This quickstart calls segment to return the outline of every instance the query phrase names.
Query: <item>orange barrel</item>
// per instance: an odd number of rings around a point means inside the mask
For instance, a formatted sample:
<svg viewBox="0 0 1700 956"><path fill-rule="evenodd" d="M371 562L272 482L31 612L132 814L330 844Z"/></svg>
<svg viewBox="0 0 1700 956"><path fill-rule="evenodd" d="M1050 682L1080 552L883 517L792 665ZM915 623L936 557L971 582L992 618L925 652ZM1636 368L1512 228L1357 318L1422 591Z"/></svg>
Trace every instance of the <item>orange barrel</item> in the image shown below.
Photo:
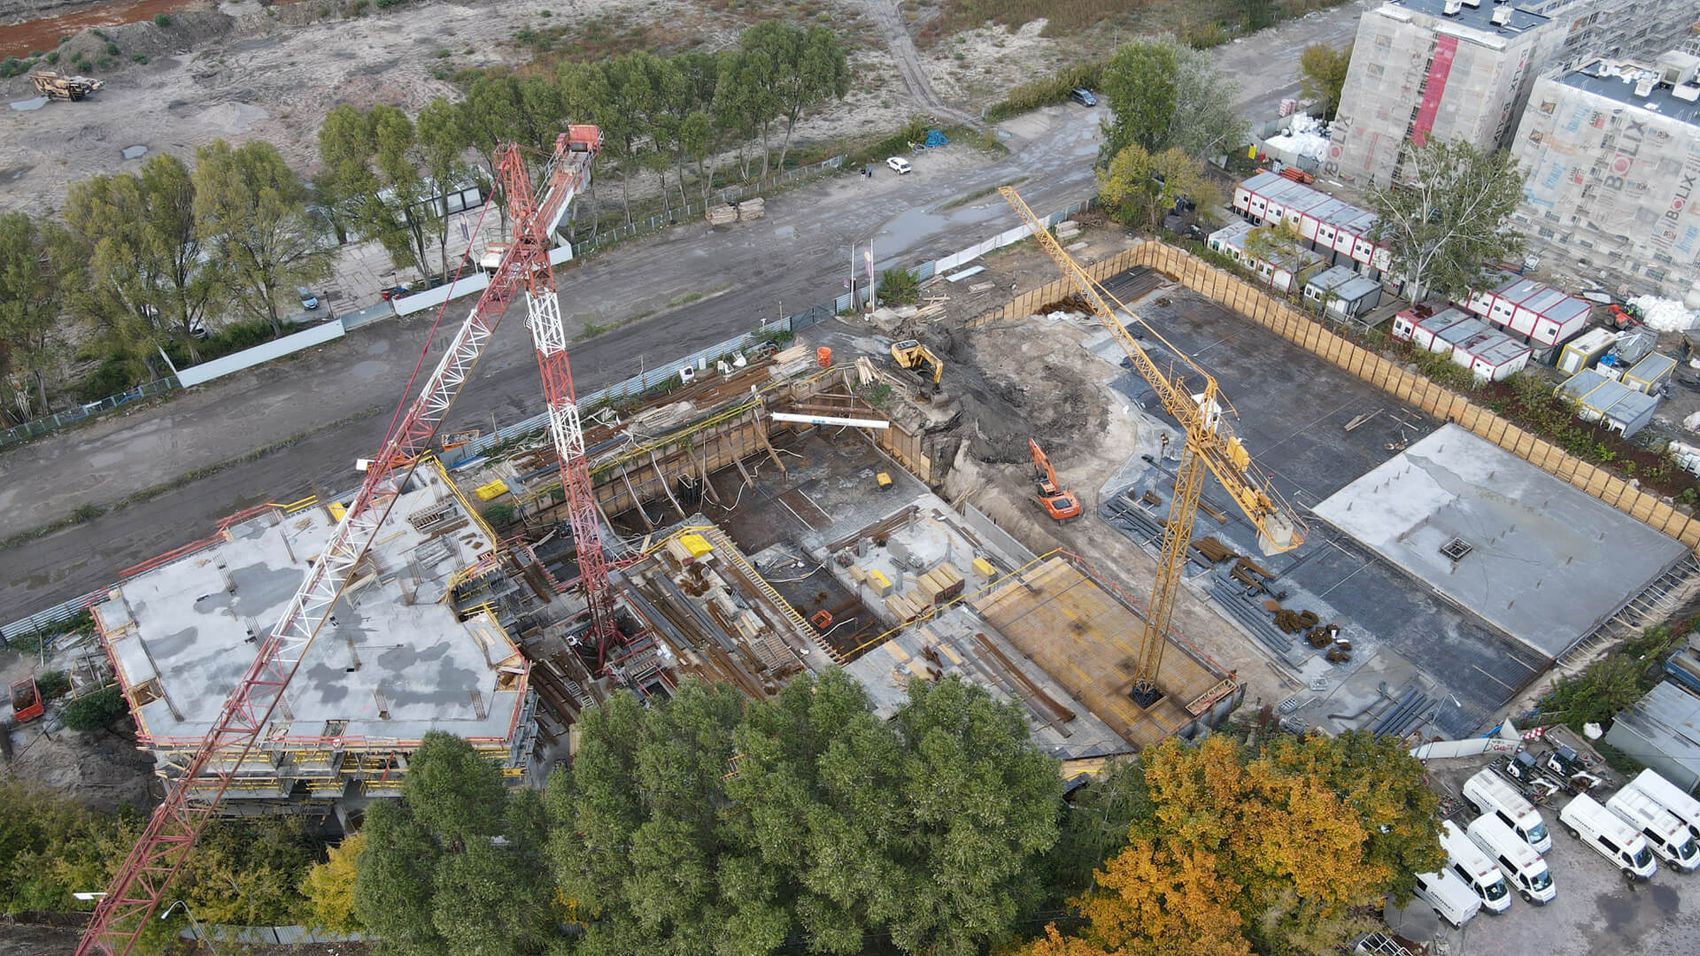
<svg viewBox="0 0 1700 956"><path fill-rule="evenodd" d="M825 346L817 347L817 362L820 368L829 368L832 364L832 351L830 347Z"/></svg>

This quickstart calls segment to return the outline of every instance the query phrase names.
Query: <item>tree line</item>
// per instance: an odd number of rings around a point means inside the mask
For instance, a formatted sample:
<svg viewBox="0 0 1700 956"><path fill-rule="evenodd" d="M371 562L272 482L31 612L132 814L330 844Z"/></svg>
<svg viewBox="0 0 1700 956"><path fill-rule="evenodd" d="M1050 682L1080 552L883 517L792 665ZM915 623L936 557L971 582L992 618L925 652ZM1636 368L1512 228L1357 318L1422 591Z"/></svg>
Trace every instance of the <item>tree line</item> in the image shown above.
<svg viewBox="0 0 1700 956"><path fill-rule="evenodd" d="M618 179L622 214L632 222L631 186L652 178L667 213L693 195L708 197L717 184L785 166L799 121L848 90L850 76L844 47L830 29L769 21L747 30L732 50L662 57L639 51L596 63L563 63L554 75L481 75L459 101L437 97L412 117L391 105L362 110L344 104L330 111L318 135L319 174L309 182L292 172L272 144L214 142L196 151L194 167L166 154L150 157L137 172L102 176L72 184L58 216L0 215L0 422L23 422L51 411L74 354L100 364L75 390L81 400L95 400L169 373L169 366L250 345L283 331L284 318L296 310L293 291L329 276L337 242L358 238L379 242L396 266L430 278L450 272L447 191L473 184L502 201L492 153L500 142L517 141L535 157L548 154L566 123L596 123L606 142L597 177ZM720 166L735 154L735 172Z"/></svg>
<svg viewBox="0 0 1700 956"><path fill-rule="evenodd" d="M1197 746L1171 740L1112 770L1066 802L1056 762L1031 744L1021 711L962 681L911 682L908 699L888 721L877 718L861 685L836 671L792 683L772 701L752 703L731 689L687 682L673 700L646 707L626 695L583 714L573 766L555 771L544 792L504 789L499 769L456 738L433 734L411 761L401 801L373 805L362 829L310 872L303 885L316 920L334 929L376 933L394 953L766 956L774 953L1077 956L1118 953L1303 953L1329 951L1368 924L1362 914L1386 893L1408 896L1412 873L1441 867L1435 797L1399 741L1357 733L1339 738L1266 735L1247 744L1218 735Z"/></svg>

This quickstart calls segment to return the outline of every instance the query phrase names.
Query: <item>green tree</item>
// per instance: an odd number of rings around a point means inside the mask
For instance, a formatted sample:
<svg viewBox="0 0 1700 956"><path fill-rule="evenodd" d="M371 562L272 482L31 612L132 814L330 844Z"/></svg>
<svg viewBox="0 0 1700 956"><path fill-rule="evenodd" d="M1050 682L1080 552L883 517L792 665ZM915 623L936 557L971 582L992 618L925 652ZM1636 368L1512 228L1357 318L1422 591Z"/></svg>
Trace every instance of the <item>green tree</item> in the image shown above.
<svg viewBox="0 0 1700 956"><path fill-rule="evenodd" d="M891 721L903 753L898 769L903 852L909 875L902 885L904 912L890 923L892 941L908 951L944 956L973 953L1011 937L1019 914L1037 902L1041 893L1036 862L1057 840L1061 785L1055 763L1032 745L1024 719L1015 705L999 704L983 689L954 677L933 684L911 679L908 700Z"/></svg>
<svg viewBox="0 0 1700 956"><path fill-rule="evenodd" d="M67 728L82 732L91 732L105 729L118 720L128 716L129 710L119 686L115 685L79 696L67 703L62 713L62 720Z"/></svg>
<svg viewBox="0 0 1700 956"><path fill-rule="evenodd" d="M1304 260L1304 240L1296 225L1282 219L1279 223L1272 223L1257 227L1246 234L1245 251L1253 257L1298 276Z"/></svg>
<svg viewBox="0 0 1700 956"><path fill-rule="evenodd" d="M402 953L445 953L461 956L514 956L544 952L553 936L554 915L542 847L541 809L533 795L509 796L495 763L477 753L467 741L439 732L428 733L411 759L401 802L376 804L368 813L363 831L366 841L355 863L353 910L360 922Z"/></svg>
<svg viewBox="0 0 1700 956"><path fill-rule="evenodd" d="M1092 888L1094 870L1129 844L1131 829L1135 821L1149 819L1153 811L1150 794L1145 784L1143 766L1136 760L1129 759L1114 765L1075 794L1063 809L1058 842L1049 853L1044 866L1051 904L1055 904Z"/></svg>
<svg viewBox="0 0 1700 956"><path fill-rule="evenodd" d="M849 90L849 72L845 51L836 33L827 27L813 26L806 29L780 20L767 20L747 31L740 41L747 50L757 51L768 70L775 117L785 120L786 127L778 162L783 169L796 123L803 114L831 98L842 99Z"/></svg>
<svg viewBox="0 0 1700 956"><path fill-rule="evenodd" d="M310 191L271 144L256 140L234 148L221 139L197 149L197 164L193 176L197 230L214 258L223 262L234 303L256 318L265 319L276 333L282 333L281 309L293 286L309 284L329 274L332 256L306 206Z"/></svg>
<svg viewBox="0 0 1700 956"><path fill-rule="evenodd" d="M1507 222L1521 200L1522 175L1506 151L1483 152L1466 141L1431 140L1408 150L1395 182L1387 188L1372 190L1369 199L1377 218L1373 238L1391 248L1393 271L1407 280L1406 295L1415 302L1435 293L1461 299L1482 284L1489 266L1519 254L1524 240Z"/></svg>
<svg viewBox="0 0 1700 956"><path fill-rule="evenodd" d="M449 191L460 188L468 179L468 167L463 157L468 147L467 135L461 124L461 113L447 99L435 98L421 110L416 123L416 132L419 162L429 182L436 185L435 195L446 197ZM445 205L433 221L436 227L434 238L438 247L440 272L446 277L449 272L447 251L448 241L448 211Z"/></svg>
<svg viewBox="0 0 1700 956"><path fill-rule="evenodd" d="M1131 144L1118 152L1107 168L1097 172L1100 202L1112 217L1123 224L1153 232L1161 228L1165 216L1181 198L1189 199L1206 209L1218 201L1219 195L1215 185L1204 173L1200 162L1176 146L1154 154L1137 144Z"/></svg>
<svg viewBox="0 0 1700 956"><path fill-rule="evenodd" d="M1322 119L1329 120L1334 117L1338 109L1352 54L1351 43L1338 49L1321 43L1305 47L1300 56L1301 94L1315 105Z"/></svg>
<svg viewBox="0 0 1700 956"><path fill-rule="evenodd" d="M319 134L319 153L325 170L319 181L335 197L337 206L366 236L379 240L397 266L414 268L422 275L431 275L433 258L446 265L447 213L438 185L421 174L423 159L413 122L397 108L381 105L364 112L342 103L328 114ZM453 126L448 131L434 130L439 136L459 134ZM437 257L430 256L433 241L437 244Z"/></svg>
<svg viewBox="0 0 1700 956"><path fill-rule="evenodd" d="M880 303L887 305L913 304L919 300L919 281L914 271L898 268L893 268L881 274L878 289L878 299Z"/></svg>
<svg viewBox="0 0 1700 956"><path fill-rule="evenodd" d="M63 347L60 326L64 292L77 276L66 250L68 239L62 228L52 223L38 224L25 213L0 213L0 370L3 374L7 403L21 421L48 410L47 378L61 365Z"/></svg>
<svg viewBox="0 0 1700 956"><path fill-rule="evenodd" d="M119 338L115 345L151 366L156 349L175 343L197 360L196 333L204 328L209 311L217 306L221 285L218 264L204 255L195 217L193 180L187 167L175 157L159 153L147 159L139 174L99 176L71 184L63 216L85 253L90 284L85 299L95 317Z"/></svg>
<svg viewBox="0 0 1700 956"><path fill-rule="evenodd" d="M1105 139L1101 152L1102 162L1108 163L1127 146L1136 144L1153 154L1175 146L1196 158L1205 159L1233 150L1245 140L1245 128L1233 107L1234 84L1216 73L1207 54L1187 47L1168 35L1134 41L1118 48L1101 73L1102 90L1115 119L1106 122Z"/></svg>
<svg viewBox="0 0 1700 956"><path fill-rule="evenodd" d="M762 176L768 173L768 129L780 110L780 100L771 79L774 72L770 51L753 46L747 35L739 49L722 55L713 104L717 123L737 133L740 176L747 179L751 174L750 144L756 144L762 158Z"/></svg>
<svg viewBox="0 0 1700 956"><path fill-rule="evenodd" d="M581 716L579 750L571 770L558 771L550 782L548 803L552 825L549 853L559 887L586 925L584 945L592 953L679 956L713 953L763 953L778 943L767 936L767 946L731 947L725 940L747 940L750 933L732 924L733 913L746 902L735 896L760 875L736 863L738 848L729 841L720 821L724 781L733 753L733 733L744 707L742 696L729 687L690 681L665 705L645 710L627 694Z"/></svg>

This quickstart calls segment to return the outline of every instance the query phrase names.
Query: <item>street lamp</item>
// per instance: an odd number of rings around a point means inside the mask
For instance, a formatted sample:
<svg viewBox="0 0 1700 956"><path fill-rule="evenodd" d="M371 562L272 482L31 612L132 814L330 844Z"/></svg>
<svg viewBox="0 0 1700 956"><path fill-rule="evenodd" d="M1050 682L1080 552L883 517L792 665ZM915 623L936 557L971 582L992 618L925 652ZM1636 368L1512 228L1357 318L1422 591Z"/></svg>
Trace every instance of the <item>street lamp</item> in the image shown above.
<svg viewBox="0 0 1700 956"><path fill-rule="evenodd" d="M204 940L207 946L216 956L220 951L214 942L213 937L207 934L194 916L185 900L179 899L171 904L161 913L159 918L163 921L168 920L171 915L178 907L182 907L183 911L189 920L198 940Z"/></svg>

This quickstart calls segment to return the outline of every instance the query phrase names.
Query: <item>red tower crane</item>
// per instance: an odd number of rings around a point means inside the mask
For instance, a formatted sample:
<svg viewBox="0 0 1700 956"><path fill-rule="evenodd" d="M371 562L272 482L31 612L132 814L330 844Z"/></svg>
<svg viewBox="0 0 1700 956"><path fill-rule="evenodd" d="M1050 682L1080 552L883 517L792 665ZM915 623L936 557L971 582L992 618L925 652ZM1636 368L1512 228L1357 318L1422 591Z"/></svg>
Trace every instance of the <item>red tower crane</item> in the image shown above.
<svg viewBox="0 0 1700 956"><path fill-rule="evenodd" d="M538 297L555 304L552 278L548 277L548 238L574 196L588 184L591 163L602 145L598 127L574 125L558 138L545 177L541 200L536 202L518 146L506 143L498 149L498 171L514 211L514 240L483 293L414 399L398 417L347 510L228 699L209 732L148 823L97 906L75 953L125 956L133 947L260 737L286 734L291 718L282 695L355 572L514 298L524 289L535 321ZM591 563L601 570L599 604L592 600L593 629L599 607L608 633L612 631L612 603L598 533L579 538L580 553L591 542L597 551ZM566 409L575 427L577 421L564 351L548 356L566 376ZM191 802L191 785L198 778L211 783ZM558 406L548 384L551 365L544 366L552 413ZM581 453L577 463L588 495L588 479Z"/></svg>

